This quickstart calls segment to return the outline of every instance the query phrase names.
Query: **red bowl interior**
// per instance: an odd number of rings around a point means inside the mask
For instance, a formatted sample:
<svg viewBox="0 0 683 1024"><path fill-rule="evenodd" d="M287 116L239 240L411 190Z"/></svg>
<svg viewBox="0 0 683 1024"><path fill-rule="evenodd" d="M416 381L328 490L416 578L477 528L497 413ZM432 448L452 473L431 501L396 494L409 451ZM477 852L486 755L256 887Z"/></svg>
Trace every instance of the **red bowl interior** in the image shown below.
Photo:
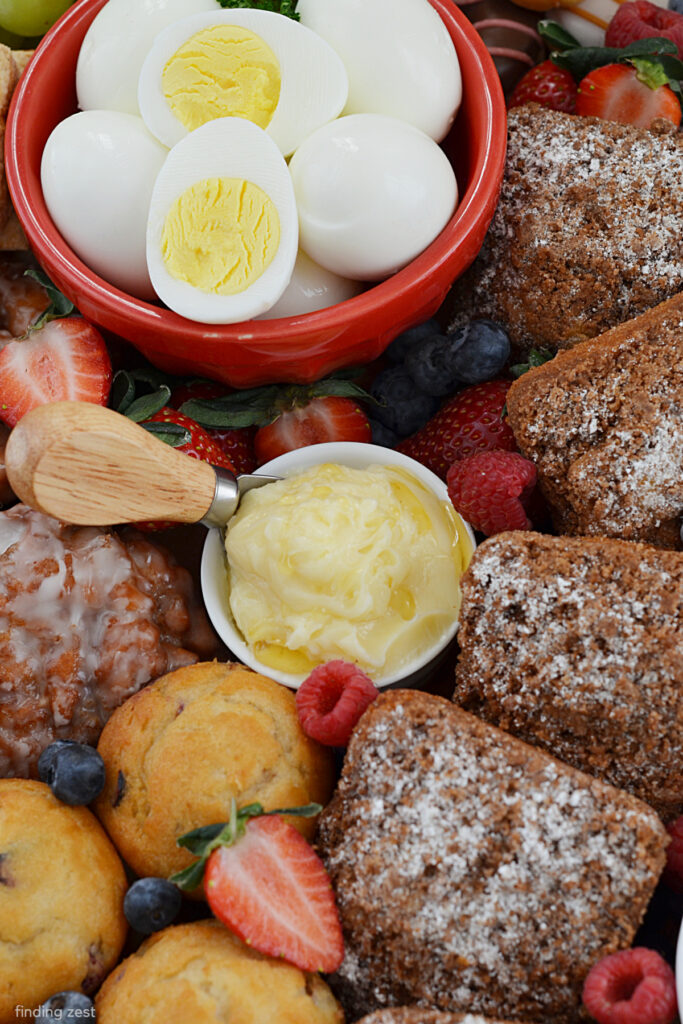
<svg viewBox="0 0 683 1024"><path fill-rule="evenodd" d="M171 372L201 374L241 387L277 381L310 382L341 367L367 362L378 357L397 334L432 315L441 304L452 281L470 265L479 250L496 205L503 171L506 139L506 108L496 69L478 34L451 0L429 0L445 22L458 54L463 80L463 105L444 145L457 173L461 198L457 211L439 237L402 271L356 297L321 311L296 317L213 327L189 321L170 311L124 294L93 273L72 251L54 226L45 204L40 183L41 156L46 140L57 123L76 111L75 70L80 47L88 27L107 0L81 0L66 13L43 40L22 78L8 114L6 137L6 175L13 203L34 253L52 279L90 321L132 342L154 365Z"/></svg>

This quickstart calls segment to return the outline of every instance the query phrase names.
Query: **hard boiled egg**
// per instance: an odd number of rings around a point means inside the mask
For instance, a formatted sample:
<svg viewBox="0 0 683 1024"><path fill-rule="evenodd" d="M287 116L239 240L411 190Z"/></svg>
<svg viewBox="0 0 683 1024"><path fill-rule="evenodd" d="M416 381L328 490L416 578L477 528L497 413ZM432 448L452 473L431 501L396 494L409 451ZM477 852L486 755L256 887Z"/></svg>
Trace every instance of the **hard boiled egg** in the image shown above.
<svg viewBox="0 0 683 1024"><path fill-rule="evenodd" d="M302 23L327 40L341 57L349 76L349 95L344 114L375 112L406 120L439 142L446 136L460 104L462 92L460 69L454 45L444 23L428 0L299 0L298 7Z"/></svg>
<svg viewBox="0 0 683 1024"><path fill-rule="evenodd" d="M426 248L445 226L456 208L458 193L454 172L445 154L431 138L404 121L375 114L359 114L341 118L314 132L298 149L289 163L299 212L300 244L308 256L329 270L344 277L359 280L381 280L404 266Z"/></svg>
<svg viewBox="0 0 683 1024"><path fill-rule="evenodd" d="M151 136L138 116L115 111L86 111L75 114L58 124L48 139L42 156L41 173L42 188L49 212L59 231L84 263L108 282L124 291L143 299L154 298L146 260L146 224L154 182L169 152Z"/></svg>
<svg viewBox="0 0 683 1024"><path fill-rule="evenodd" d="M109 109L138 114L137 93L139 76L144 60L158 33L173 22L190 15L217 10L216 0L108 0L91 24L82 43L77 65L77 89L78 103L81 109Z"/></svg>
<svg viewBox="0 0 683 1024"><path fill-rule="evenodd" d="M252 122L239 118L225 118L211 121L186 136L171 151L156 181L151 201L147 233L147 261L152 282L158 297L179 315L204 323L231 323L248 320L266 311L281 297L292 275L298 248L296 204L287 165L273 140Z"/></svg>
<svg viewBox="0 0 683 1024"><path fill-rule="evenodd" d="M344 301L358 294L362 289L360 282L350 280L335 274L315 263L303 251L299 251L291 280L278 302L258 319L269 319L298 316L324 309Z"/></svg>
<svg viewBox="0 0 683 1024"><path fill-rule="evenodd" d="M138 105L148 128L165 145L172 146L191 131L214 118L241 117L268 131L285 156L290 154L309 133L339 115L347 99L348 79L340 58L324 40L288 17L268 11L241 9L194 16L173 24L160 34L145 61L139 78Z"/></svg>

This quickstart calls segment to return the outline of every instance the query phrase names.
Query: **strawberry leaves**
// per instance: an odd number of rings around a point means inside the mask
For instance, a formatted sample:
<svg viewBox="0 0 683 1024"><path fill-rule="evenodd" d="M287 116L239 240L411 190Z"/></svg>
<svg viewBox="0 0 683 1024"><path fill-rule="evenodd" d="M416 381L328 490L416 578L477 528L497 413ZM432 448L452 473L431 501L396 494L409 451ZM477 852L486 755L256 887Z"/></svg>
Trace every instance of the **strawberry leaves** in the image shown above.
<svg viewBox="0 0 683 1024"><path fill-rule="evenodd" d="M185 891L190 891L198 887L202 882L209 857L214 850L222 846L232 846L245 834L247 821L251 818L279 815L312 818L321 812L322 806L315 803L293 808L280 809L266 812L260 803L252 803L238 810L234 797L231 802L231 813L229 822L202 826L183 835L177 841L177 845L187 850L200 859L187 868L171 876L170 881Z"/></svg>
<svg viewBox="0 0 683 1024"><path fill-rule="evenodd" d="M669 85L680 100L683 95L681 88L683 77L683 62L677 56L678 48L672 40L662 37L654 37L637 40L622 48L610 47L582 47L570 33L553 21L540 21L537 30L551 50L550 60L558 66L568 70L577 82L581 82L587 75L598 68L611 64L631 64L637 68L640 80L654 88L660 85Z"/></svg>
<svg viewBox="0 0 683 1024"><path fill-rule="evenodd" d="M152 368L145 368L131 371L121 370L115 374L111 392L110 405L116 411L137 423L154 436L173 447L180 447L191 442L190 432L179 424L168 422L146 422L168 405L175 379L169 375Z"/></svg>
<svg viewBox="0 0 683 1024"><path fill-rule="evenodd" d="M46 309L30 327L27 334L34 332L53 320L79 315L75 305L57 288L43 271L30 268L25 271L25 276L34 280L43 287L48 296L50 303Z"/></svg>

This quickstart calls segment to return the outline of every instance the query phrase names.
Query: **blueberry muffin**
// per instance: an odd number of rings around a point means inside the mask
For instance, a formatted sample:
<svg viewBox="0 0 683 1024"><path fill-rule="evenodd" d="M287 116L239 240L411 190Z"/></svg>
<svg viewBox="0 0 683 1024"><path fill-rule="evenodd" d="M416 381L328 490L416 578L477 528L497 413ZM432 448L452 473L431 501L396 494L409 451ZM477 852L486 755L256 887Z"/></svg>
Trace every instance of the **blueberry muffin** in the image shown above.
<svg viewBox="0 0 683 1024"><path fill-rule="evenodd" d="M0 1024L16 1022L15 1007L34 1008L55 992L70 989L92 994L117 961L127 932L122 907L126 884L123 865L96 818L88 809L60 804L45 784L30 780L0 779L0 987Z"/></svg>
<svg viewBox="0 0 683 1024"><path fill-rule="evenodd" d="M308 974L287 963L264 956L248 948L216 921L203 921L168 928L150 938L112 973L101 989L96 1001L97 1024L137 1024L144 1019L146 1024L276 1024L343 1024L343 1013L326 984L315 974Z"/></svg>
<svg viewBox="0 0 683 1024"><path fill-rule="evenodd" d="M177 837L198 826L228 820L233 797L239 806L260 801L266 810L329 801L333 785L332 753L306 737L299 724L293 692L241 665L210 663L182 668L163 677L127 701L112 716L102 734L98 748L106 765L107 783L94 808L122 856L139 875L167 876L193 862L190 854L176 846ZM291 822L310 839L316 825L313 820L294 818Z"/></svg>

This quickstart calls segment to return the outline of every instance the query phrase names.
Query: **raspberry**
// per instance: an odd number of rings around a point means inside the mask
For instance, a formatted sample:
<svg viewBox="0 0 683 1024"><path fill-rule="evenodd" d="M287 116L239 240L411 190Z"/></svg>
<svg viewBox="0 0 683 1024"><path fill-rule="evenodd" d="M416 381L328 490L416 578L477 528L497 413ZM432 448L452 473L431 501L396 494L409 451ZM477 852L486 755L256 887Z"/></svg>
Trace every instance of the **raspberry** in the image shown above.
<svg viewBox="0 0 683 1024"><path fill-rule="evenodd" d="M678 46L678 56L683 60L683 15L674 10L663 9L646 0L631 0L628 2L622 3L607 28L605 36L605 46L622 48L634 41L646 38L659 37L668 38Z"/></svg>
<svg viewBox="0 0 683 1024"><path fill-rule="evenodd" d="M454 462L447 473L448 494L455 508L474 528L488 536L507 530L529 530L532 525L527 512L537 478L536 468L532 462L517 453L499 450L479 453Z"/></svg>
<svg viewBox="0 0 683 1024"><path fill-rule="evenodd" d="M675 980L673 970L657 952L641 947L635 947L606 956L591 969L584 983L583 1001L586 1008L599 1024L671 1024L676 1014Z"/></svg>
<svg viewBox="0 0 683 1024"><path fill-rule="evenodd" d="M662 878L663 882L672 890L677 893L683 894L683 815L667 826L671 841L667 851L667 863Z"/></svg>
<svg viewBox="0 0 683 1024"><path fill-rule="evenodd" d="M352 731L365 710L376 698L379 692L367 675L356 666L341 660L334 660L315 668L297 691L296 702L299 719L305 733L322 744L330 746L347 746Z"/></svg>

